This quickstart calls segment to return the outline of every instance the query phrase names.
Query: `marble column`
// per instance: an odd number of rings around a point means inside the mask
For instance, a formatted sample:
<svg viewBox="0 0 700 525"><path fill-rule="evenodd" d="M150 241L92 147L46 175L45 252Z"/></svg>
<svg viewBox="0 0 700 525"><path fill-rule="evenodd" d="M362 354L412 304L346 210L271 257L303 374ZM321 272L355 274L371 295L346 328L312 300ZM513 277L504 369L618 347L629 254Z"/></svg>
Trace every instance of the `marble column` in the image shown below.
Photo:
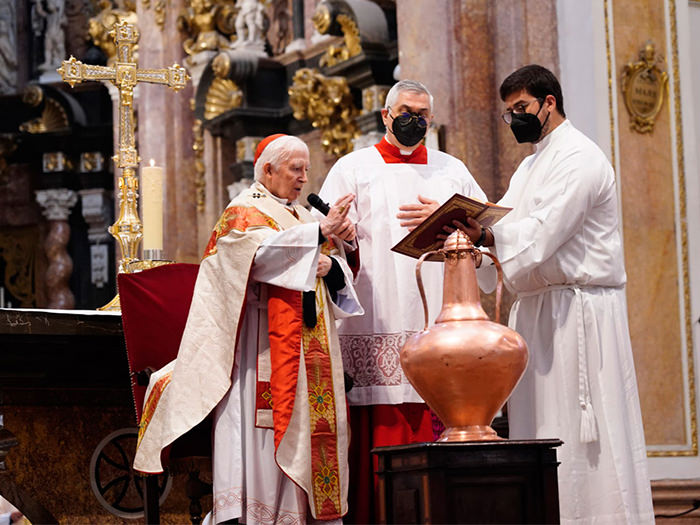
<svg viewBox="0 0 700 525"><path fill-rule="evenodd" d="M529 145L517 146L506 125L498 118L503 106L498 94L498 88L505 77L520 66L538 62L558 74L556 0L498 0L465 0L458 2L447 0L403 0L397 3L397 24L399 47L400 76L424 82L434 95L435 123L445 127L446 151L464 161L490 199L495 201L502 196L517 165L533 148ZM437 28L442 30L427 32L426 28ZM426 38L414 38L424 34Z"/></svg>
<svg viewBox="0 0 700 525"><path fill-rule="evenodd" d="M73 263L66 249L70 235L70 228L68 221L71 209L77 201L77 192L63 188L59 189L36 190L36 199L43 209L43 213L49 224L49 229L44 245L48 261L45 279L48 302L47 307L55 309L72 309L76 303L68 284L73 267Z"/></svg>

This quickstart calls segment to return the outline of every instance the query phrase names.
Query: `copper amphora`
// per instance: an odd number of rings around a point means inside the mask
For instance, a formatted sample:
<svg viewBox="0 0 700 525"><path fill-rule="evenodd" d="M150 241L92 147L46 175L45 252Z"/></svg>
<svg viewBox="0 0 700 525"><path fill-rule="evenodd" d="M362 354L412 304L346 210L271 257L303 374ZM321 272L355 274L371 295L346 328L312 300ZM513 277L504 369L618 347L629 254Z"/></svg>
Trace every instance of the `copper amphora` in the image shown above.
<svg viewBox="0 0 700 525"><path fill-rule="evenodd" d="M525 370L528 358L527 346L523 338L515 331L499 323L502 286L502 271L497 258L490 253L477 250L465 234L456 229L446 240L442 249L425 253L419 260L416 267L416 275L426 318L426 326L424 330L411 336L402 348L400 359L406 377L447 428L437 441L484 441L501 439L489 425L507 400ZM428 310L420 271L422 263L428 258L444 258L443 307L433 326L428 329ZM498 283L496 293L496 322L491 322L481 305L475 267L484 254L491 257L498 271Z"/></svg>

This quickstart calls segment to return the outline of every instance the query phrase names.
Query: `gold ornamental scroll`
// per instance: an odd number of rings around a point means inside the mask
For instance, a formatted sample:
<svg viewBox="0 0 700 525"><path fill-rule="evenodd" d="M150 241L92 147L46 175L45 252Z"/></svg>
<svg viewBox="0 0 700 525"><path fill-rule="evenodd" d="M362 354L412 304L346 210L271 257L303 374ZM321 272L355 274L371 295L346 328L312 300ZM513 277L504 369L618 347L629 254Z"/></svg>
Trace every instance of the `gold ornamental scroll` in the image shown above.
<svg viewBox="0 0 700 525"><path fill-rule="evenodd" d="M120 245L122 257L119 262L118 272L123 273L129 271L129 264L136 259L138 247L142 237L141 224L138 214L138 180L136 173L140 159L137 152L135 135L136 123L133 105L133 92L138 83L151 83L164 84L176 91L183 89L190 78L183 66L175 64L167 68L157 69L139 69L133 53L139 38L138 28L122 20L112 28L117 51L115 62L110 66L100 66L85 64L72 57L64 61L58 71L64 81L73 86L84 81L110 81L117 87L119 94L119 148L114 158L116 164L121 170L119 181L119 213L117 221L108 229ZM118 296L102 309L118 309Z"/></svg>
<svg viewBox="0 0 700 525"><path fill-rule="evenodd" d="M622 74L622 90L626 107L631 119L630 124L631 128L640 133L649 133L653 131L655 120L662 106L668 87L668 75L658 67L658 63L663 61L662 57L657 56L652 42L647 42L639 54L639 61L625 65Z"/></svg>

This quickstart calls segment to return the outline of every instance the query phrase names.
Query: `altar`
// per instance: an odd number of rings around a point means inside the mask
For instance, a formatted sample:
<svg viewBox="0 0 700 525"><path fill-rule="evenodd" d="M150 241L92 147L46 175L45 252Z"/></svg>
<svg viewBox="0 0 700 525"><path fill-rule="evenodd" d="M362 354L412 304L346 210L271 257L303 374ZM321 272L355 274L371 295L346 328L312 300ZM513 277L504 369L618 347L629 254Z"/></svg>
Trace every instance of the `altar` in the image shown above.
<svg viewBox="0 0 700 525"><path fill-rule="evenodd" d="M18 498L15 504L35 523L123 523L125 516L118 516L104 507L95 495L94 485L95 451L105 444L108 437L120 432L135 432L136 420L130 385L130 373L122 332L122 321L119 312L80 310L0 309L0 493L8 499ZM109 476L103 485L110 483L105 498L133 515L142 503L135 490L131 465L119 465L117 450L109 449L101 474ZM184 521L188 515L188 503L184 495L184 479L173 478L175 488L160 507L163 523ZM117 466L108 472L106 463L116 459Z"/></svg>

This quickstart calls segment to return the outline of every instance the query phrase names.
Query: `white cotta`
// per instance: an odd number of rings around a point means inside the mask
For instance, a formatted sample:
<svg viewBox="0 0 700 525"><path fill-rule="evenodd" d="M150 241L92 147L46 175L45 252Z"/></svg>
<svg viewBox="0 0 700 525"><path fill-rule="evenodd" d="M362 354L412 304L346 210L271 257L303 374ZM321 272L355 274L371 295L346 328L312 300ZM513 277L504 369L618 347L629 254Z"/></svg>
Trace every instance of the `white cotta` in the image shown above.
<svg viewBox="0 0 700 525"><path fill-rule="evenodd" d="M654 522L644 436L628 325L625 287L626 283L614 171L601 150L566 120L537 145L536 152L523 161L511 179L509 189L499 203L514 210L493 227L496 253L502 265L507 286L518 296L511 310L509 325L525 337L530 352L528 367L507 404L511 439L560 438L564 443L558 450L561 523L638 524ZM491 281L494 266L486 266L479 271L481 282Z"/></svg>
<svg viewBox="0 0 700 525"><path fill-rule="evenodd" d="M417 204L419 195L443 203L456 193L484 200L485 195L462 162L451 156L428 148L427 164L386 163L375 146L353 152L338 160L329 173L320 192L321 198L331 204L346 193L354 193L356 197L348 216L356 225L359 249L360 269L355 281L355 288L365 312L365 316L345 319L339 323L339 335L345 369L353 377L354 385L347 397L351 405L397 404L423 401L404 377L399 360L399 352L407 337L424 328L424 315L415 275L416 259L390 251L392 247L410 232L396 217L401 204ZM429 306L429 319L432 324L441 309L443 273L443 263L429 262L424 264L422 274Z"/></svg>

